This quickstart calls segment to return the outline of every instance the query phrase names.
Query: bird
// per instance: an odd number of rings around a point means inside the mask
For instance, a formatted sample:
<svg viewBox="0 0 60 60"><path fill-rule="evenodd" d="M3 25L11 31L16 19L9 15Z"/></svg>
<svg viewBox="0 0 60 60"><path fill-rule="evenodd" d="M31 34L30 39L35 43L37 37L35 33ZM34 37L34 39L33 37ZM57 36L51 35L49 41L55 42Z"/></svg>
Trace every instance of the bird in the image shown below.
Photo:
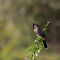
<svg viewBox="0 0 60 60"><path fill-rule="evenodd" d="M45 39L43 41L44 47L45 48L47 48L46 37L45 33L44 32L40 26L37 25L39 24L33 23L33 27L34 33L38 36L36 37L43 36L41 37Z"/></svg>

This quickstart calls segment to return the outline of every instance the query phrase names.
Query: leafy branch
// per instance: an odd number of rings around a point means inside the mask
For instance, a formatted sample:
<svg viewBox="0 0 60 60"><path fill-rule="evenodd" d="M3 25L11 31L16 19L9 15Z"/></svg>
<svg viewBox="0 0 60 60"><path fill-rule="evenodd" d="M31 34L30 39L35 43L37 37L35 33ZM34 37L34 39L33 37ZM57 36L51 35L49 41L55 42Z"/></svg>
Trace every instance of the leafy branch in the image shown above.
<svg viewBox="0 0 60 60"><path fill-rule="evenodd" d="M33 42L29 48L28 47L26 51L30 52L31 50L32 54L31 56L30 59L26 58L25 60L34 60L34 56L38 56L38 55L40 52L42 48L44 48L43 42L44 38L41 37L43 36L38 36L40 37L36 37L38 38L34 41ZM46 30L48 26L51 21L47 21L47 25L46 23L45 28L41 29L45 31ZM42 40L41 41L41 39L42 39Z"/></svg>

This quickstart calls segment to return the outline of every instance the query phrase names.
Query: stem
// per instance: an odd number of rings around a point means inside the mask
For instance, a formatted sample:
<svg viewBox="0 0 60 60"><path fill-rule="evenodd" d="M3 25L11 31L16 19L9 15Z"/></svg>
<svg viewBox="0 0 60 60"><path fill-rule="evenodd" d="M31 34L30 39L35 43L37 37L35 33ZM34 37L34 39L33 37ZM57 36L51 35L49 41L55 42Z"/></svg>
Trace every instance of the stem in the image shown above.
<svg viewBox="0 0 60 60"><path fill-rule="evenodd" d="M31 59L29 60L34 60L34 53L31 55Z"/></svg>
<svg viewBox="0 0 60 60"><path fill-rule="evenodd" d="M33 55L32 53L31 60L33 59Z"/></svg>

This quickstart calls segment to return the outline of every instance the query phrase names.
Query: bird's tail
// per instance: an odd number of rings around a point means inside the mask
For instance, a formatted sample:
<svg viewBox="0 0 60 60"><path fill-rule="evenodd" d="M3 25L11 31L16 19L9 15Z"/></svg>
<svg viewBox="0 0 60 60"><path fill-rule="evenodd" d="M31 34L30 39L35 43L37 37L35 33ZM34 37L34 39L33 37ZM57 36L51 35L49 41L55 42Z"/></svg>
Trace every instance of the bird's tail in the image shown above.
<svg viewBox="0 0 60 60"><path fill-rule="evenodd" d="M47 48L47 45L46 40L43 40L44 48Z"/></svg>

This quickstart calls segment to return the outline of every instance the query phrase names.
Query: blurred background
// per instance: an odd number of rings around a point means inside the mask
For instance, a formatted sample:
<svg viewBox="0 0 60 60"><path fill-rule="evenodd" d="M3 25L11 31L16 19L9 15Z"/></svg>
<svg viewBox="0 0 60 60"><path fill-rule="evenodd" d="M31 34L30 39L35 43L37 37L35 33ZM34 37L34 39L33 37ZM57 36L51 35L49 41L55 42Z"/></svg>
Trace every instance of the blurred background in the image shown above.
<svg viewBox="0 0 60 60"><path fill-rule="evenodd" d="M32 25L33 23L37 23L41 28L44 28L45 25L48 20L51 20L52 21L49 25L46 31L45 31L47 38L48 50L45 50L41 51L41 52L38 57L35 57L35 60L60 60L60 0L0 0L0 60L25 60L25 56L26 57L31 55L31 53L28 53L28 55L25 51L31 44L36 38L36 36L33 31Z"/></svg>

